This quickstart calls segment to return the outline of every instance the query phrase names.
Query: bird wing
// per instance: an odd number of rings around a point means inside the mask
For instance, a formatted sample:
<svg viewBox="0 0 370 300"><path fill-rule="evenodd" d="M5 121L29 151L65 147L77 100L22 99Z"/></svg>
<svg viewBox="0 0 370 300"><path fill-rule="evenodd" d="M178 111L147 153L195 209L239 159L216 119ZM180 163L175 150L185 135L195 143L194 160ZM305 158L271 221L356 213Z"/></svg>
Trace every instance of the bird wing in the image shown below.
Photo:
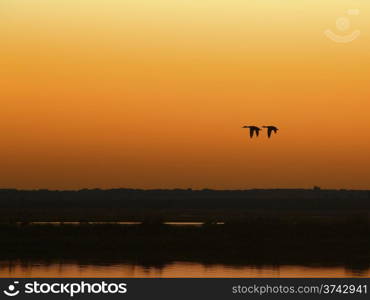
<svg viewBox="0 0 370 300"><path fill-rule="evenodd" d="M253 128L250 128L250 138L254 137L253 136L254 130Z"/></svg>
<svg viewBox="0 0 370 300"><path fill-rule="evenodd" d="M271 136L272 130L273 129L269 127L268 130L268 138L272 137Z"/></svg>
<svg viewBox="0 0 370 300"><path fill-rule="evenodd" d="M256 135L257 136L259 136L259 129L255 129Z"/></svg>

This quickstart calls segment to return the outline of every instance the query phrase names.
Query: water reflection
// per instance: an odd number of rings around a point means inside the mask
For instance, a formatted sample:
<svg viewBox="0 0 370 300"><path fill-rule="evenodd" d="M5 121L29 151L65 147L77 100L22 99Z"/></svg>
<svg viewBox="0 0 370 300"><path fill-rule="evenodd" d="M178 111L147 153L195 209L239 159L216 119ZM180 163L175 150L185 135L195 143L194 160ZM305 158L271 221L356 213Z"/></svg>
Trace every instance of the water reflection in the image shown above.
<svg viewBox="0 0 370 300"><path fill-rule="evenodd" d="M303 266L293 265L271 266L243 266L213 265L207 265L199 263L183 262L175 262L160 266L146 266L130 263L125 263L108 265L90 264L82 264L67 262L57 262L47 263L16 261L4 261L0 263L0 277L133 277L131 278L140 277L206 277L250 277L254 278L273 277L275 278L280 277L370 277L370 270L350 269L340 266L325 267L323 266Z"/></svg>
<svg viewBox="0 0 370 300"><path fill-rule="evenodd" d="M143 222L132 221L128 221L110 222L109 221L105 222L93 222L69 221L65 222L53 221L39 221L35 222L27 222L26 226L27 225L53 225L57 226L66 225L81 225L85 224L94 225L136 225L143 224ZM203 222L192 222L186 221L188 222L164 222L163 224L167 225L178 226L201 226L205 223ZM21 225L25 225L25 222L16 222L16 224ZM223 222L217 222L213 224L222 225L225 223Z"/></svg>

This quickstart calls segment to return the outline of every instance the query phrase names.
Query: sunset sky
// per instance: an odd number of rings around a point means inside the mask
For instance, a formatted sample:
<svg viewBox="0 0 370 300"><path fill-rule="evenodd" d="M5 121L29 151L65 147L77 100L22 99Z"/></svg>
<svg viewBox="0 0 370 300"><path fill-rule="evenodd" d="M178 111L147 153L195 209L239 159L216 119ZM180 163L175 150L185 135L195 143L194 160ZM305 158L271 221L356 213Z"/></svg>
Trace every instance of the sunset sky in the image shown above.
<svg viewBox="0 0 370 300"><path fill-rule="evenodd" d="M370 189L370 2L365 0L80 0L0 0L0 188L39 188L62 189L127 187L144 188L267 188L310 187ZM265 131L258 139L249 139L248 132L240 127L247 125L277 125L281 131L267 140ZM342 36L360 29L361 35L350 43L334 43L323 34L327 28ZM341 32L336 26L336 18L345 16L351 20L351 27ZM346 15L348 9L360 9L360 15Z"/></svg>

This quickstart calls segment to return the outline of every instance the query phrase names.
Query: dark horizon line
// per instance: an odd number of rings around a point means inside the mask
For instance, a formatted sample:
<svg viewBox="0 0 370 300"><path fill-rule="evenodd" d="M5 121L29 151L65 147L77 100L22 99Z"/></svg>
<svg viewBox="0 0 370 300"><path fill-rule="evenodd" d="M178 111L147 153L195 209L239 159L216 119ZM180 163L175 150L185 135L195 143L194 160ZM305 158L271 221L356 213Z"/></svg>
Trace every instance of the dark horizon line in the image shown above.
<svg viewBox="0 0 370 300"><path fill-rule="evenodd" d="M259 191L332 191L363 192L370 192L370 189L358 189L334 188L330 189L322 188L318 186L315 186L311 188L259 188L237 189L228 189L206 188L147 188L149 189L141 188L129 188L125 187L111 188L91 188L69 189L57 189L37 188L33 189L11 188L0 188L0 192L8 191L17 192L70 192L93 191L156 191L176 191L209 192L236 192Z"/></svg>

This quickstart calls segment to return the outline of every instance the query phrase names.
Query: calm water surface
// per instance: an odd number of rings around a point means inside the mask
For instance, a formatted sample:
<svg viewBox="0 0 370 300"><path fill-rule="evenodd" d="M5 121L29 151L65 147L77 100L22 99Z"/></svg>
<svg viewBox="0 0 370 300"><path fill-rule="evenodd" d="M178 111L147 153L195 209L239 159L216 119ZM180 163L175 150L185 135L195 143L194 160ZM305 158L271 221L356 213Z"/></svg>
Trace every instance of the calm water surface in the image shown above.
<svg viewBox="0 0 370 300"><path fill-rule="evenodd" d="M246 265L242 266L218 265L206 265L201 263L181 262L174 262L160 267L156 266L146 266L130 263L108 264L96 263L98 264L85 264L66 262L42 263L18 261L0 261L0 277L127 277L137 278L156 277L245 277L259 278L268 277L356 277L370 277L370 269L361 269L356 270L347 268L343 266L330 267L322 266L306 266L292 265L270 266L258 266ZM175 226L202 226L203 222L167 222L164 224ZM32 222L32 224L46 225L47 224L60 225L64 224L79 225L81 222ZM91 224L115 224L136 225L141 222L88 222ZM217 223L221 225L224 223Z"/></svg>
<svg viewBox="0 0 370 300"><path fill-rule="evenodd" d="M351 270L344 267L321 267L299 266L240 266L240 267L220 265L204 265L199 263L177 262L160 267L146 267L141 265L131 264L99 265L82 265L75 263L53 263L49 264L35 263L15 262L0 262L0 277L133 277L200 277L298 277L370 277L370 270Z"/></svg>

